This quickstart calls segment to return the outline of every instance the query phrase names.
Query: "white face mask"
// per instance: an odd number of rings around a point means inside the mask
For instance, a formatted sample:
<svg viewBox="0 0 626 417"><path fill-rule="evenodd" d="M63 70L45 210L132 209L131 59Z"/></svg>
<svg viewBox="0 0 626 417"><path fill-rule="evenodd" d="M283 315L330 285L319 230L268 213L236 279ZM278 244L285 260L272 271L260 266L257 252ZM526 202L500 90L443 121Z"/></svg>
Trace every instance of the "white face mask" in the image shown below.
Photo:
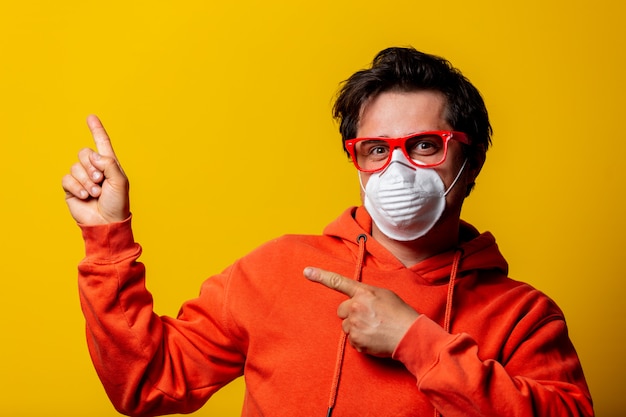
<svg viewBox="0 0 626 417"><path fill-rule="evenodd" d="M393 150L391 163L382 172L371 175L365 188L365 196L364 203L365 207L380 231L390 238L399 241L411 241L423 236L434 226L441 216L445 208L445 197L454 186L459 178L468 160L466 160L450 187L446 190L443 182L435 170L431 168L420 168L413 165L408 161L400 149Z"/></svg>

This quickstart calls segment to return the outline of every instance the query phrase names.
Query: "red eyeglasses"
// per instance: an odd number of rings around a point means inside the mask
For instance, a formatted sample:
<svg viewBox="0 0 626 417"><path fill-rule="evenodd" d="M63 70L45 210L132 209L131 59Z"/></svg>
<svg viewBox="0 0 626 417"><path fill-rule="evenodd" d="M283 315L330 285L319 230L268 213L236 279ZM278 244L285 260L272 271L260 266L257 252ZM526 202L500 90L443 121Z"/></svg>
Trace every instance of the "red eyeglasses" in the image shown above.
<svg viewBox="0 0 626 417"><path fill-rule="evenodd" d="M465 133L454 131L426 131L398 138L370 137L350 139L344 143L356 168L364 172L374 172L382 170L388 166L392 157L393 150L400 148L408 160L417 167L428 168L442 164L447 156L448 144L449 140L455 140L467 145L471 143Z"/></svg>

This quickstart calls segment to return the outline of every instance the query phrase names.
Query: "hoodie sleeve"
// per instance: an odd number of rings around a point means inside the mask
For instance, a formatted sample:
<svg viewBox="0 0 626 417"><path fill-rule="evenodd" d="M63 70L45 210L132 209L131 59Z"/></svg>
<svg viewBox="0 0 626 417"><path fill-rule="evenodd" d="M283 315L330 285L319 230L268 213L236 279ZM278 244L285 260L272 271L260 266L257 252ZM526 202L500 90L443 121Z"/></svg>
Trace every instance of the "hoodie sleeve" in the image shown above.
<svg viewBox="0 0 626 417"><path fill-rule="evenodd" d="M109 397L117 410L122 413L136 416L191 412L201 407L215 391L241 374L244 358L229 331L228 316L224 304L228 275L214 277L206 281L199 299L187 303L178 319L157 316L153 311L152 297L145 287L145 268L138 260L142 249L133 239L130 219L123 222L100 226L81 226L86 247L86 256L79 266L79 290L82 310L86 320L87 341L92 361ZM203 328L202 334L193 331L194 326Z"/></svg>
<svg viewBox="0 0 626 417"><path fill-rule="evenodd" d="M418 389L428 397L436 409L445 417L492 416L552 416L556 417L575 416L594 416L591 400L577 356L567 334L565 323L562 318L551 316L545 318L535 326L531 334L519 341L517 348L504 364L492 359L481 360L478 343L466 333L449 334L440 326L422 314L403 338L393 354L394 359L401 361L416 378Z"/></svg>

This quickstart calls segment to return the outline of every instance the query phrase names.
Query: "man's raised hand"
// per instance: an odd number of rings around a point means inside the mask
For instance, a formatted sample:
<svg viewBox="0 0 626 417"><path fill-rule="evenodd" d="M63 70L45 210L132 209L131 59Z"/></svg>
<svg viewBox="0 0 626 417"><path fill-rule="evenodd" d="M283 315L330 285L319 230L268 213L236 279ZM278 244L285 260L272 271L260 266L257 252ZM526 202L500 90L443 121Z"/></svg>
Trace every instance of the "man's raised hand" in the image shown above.
<svg viewBox="0 0 626 417"><path fill-rule="evenodd" d="M130 216L129 191L129 182L118 161L106 131L99 119L92 115L87 118L87 124L91 132L97 151L87 148L82 149L78 155L78 162L71 166L70 173L63 177L62 184L65 194L65 198L72 217L80 224L89 225L105 224L124 220Z"/></svg>

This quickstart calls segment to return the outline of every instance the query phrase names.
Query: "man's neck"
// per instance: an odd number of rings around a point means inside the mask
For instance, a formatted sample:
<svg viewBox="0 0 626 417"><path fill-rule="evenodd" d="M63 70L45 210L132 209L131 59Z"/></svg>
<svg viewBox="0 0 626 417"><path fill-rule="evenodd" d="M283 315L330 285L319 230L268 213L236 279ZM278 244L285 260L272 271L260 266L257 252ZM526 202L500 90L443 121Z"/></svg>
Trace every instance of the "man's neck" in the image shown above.
<svg viewBox="0 0 626 417"><path fill-rule="evenodd" d="M375 239L407 267L410 267L430 257L453 249L458 246L458 238L460 221L452 222L448 221L435 225L425 236L413 241L399 241L391 239L379 230L375 223L372 226L372 237Z"/></svg>

